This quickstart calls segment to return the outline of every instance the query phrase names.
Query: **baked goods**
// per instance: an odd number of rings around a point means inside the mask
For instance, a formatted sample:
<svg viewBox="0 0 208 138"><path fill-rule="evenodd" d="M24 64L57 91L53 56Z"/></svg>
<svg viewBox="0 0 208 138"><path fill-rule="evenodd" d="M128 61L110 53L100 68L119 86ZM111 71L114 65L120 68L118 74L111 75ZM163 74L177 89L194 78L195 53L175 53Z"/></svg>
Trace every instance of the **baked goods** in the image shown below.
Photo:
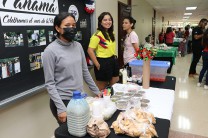
<svg viewBox="0 0 208 138"><path fill-rule="evenodd" d="M154 137L154 136L158 137L157 133L153 124L157 123L156 122L156 120L153 115L153 114L137 109L132 109L125 112L121 112L118 116L116 121L114 121L111 127L112 128L113 128L116 134L124 134L132 137L149 138Z"/></svg>
<svg viewBox="0 0 208 138"><path fill-rule="evenodd" d="M101 138L105 138L110 134L110 130L107 123L101 118L96 118L92 117L88 123L87 126L87 131L90 135L92 137Z"/></svg>

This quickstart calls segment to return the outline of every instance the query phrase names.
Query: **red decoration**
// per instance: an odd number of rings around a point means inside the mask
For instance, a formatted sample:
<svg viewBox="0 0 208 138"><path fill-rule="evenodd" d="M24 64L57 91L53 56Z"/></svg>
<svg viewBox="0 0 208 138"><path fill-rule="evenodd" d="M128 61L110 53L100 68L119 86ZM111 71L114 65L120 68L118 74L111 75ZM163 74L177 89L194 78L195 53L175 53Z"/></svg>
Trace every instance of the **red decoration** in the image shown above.
<svg viewBox="0 0 208 138"><path fill-rule="evenodd" d="M94 0L86 0L85 4L86 6L84 9L87 13L92 14L93 13L95 9L95 5Z"/></svg>
<svg viewBox="0 0 208 138"><path fill-rule="evenodd" d="M139 48L136 50L135 57L137 57L137 59L144 59L145 61L149 59L153 59L156 54L157 54L157 50L151 47L146 47L142 48Z"/></svg>

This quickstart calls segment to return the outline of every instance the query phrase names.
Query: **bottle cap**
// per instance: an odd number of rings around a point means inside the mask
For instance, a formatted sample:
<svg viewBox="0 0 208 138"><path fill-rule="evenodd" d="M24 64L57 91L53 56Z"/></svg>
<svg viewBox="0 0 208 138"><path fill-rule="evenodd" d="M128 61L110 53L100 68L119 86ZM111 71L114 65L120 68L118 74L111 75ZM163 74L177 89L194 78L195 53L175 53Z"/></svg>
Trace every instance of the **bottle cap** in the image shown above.
<svg viewBox="0 0 208 138"><path fill-rule="evenodd" d="M81 93L80 91L73 91L73 97L71 98L76 99L81 99L82 98Z"/></svg>

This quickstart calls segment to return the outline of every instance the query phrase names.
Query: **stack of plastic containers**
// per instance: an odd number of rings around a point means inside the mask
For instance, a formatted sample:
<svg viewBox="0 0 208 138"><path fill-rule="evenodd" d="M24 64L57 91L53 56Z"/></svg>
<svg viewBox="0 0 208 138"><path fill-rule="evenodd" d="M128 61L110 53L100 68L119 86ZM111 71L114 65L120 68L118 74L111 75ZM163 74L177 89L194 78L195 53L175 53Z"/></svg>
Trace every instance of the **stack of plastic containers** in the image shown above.
<svg viewBox="0 0 208 138"><path fill-rule="evenodd" d="M151 60L150 65L151 66L150 71L150 80L155 81L163 81L161 82L165 81L165 79L167 75L167 70L170 66L170 62L168 61L163 61ZM139 77L142 76L143 62L143 60L133 60L133 61L129 63L130 68L131 66L132 75L135 75Z"/></svg>
<svg viewBox="0 0 208 138"><path fill-rule="evenodd" d="M85 136L87 132L86 133L86 128L88 121L89 123L90 115L90 109L88 104L85 99L81 96L81 92L77 91L74 91L73 94L73 96L69 103L67 107L67 121L68 131L71 135L79 137L81 137Z"/></svg>

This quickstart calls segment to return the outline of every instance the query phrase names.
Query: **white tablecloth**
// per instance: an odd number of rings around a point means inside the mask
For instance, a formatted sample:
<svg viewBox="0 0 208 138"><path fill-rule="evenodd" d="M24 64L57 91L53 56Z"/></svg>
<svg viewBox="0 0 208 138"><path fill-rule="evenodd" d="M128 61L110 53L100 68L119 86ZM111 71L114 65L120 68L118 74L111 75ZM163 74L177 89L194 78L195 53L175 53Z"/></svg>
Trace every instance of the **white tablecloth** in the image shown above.
<svg viewBox="0 0 208 138"><path fill-rule="evenodd" d="M150 100L149 107L148 106L148 111L154 114L154 116L159 118L171 120L172 115L173 111L174 97L174 92L173 90L165 89L154 88L150 87L149 89L145 90L145 97Z"/></svg>
<svg viewBox="0 0 208 138"><path fill-rule="evenodd" d="M142 89L138 85L134 88L140 89L145 91L144 99L145 98L150 100L150 102L147 110L152 113L154 114L154 116L158 118L171 120L172 115L173 111L174 97L174 90L165 89L157 88L150 87L149 89ZM115 93L118 91L128 92L127 91L128 87L129 89L129 84L119 84L117 83L113 85L113 86ZM133 86L131 85L130 85L131 87Z"/></svg>

